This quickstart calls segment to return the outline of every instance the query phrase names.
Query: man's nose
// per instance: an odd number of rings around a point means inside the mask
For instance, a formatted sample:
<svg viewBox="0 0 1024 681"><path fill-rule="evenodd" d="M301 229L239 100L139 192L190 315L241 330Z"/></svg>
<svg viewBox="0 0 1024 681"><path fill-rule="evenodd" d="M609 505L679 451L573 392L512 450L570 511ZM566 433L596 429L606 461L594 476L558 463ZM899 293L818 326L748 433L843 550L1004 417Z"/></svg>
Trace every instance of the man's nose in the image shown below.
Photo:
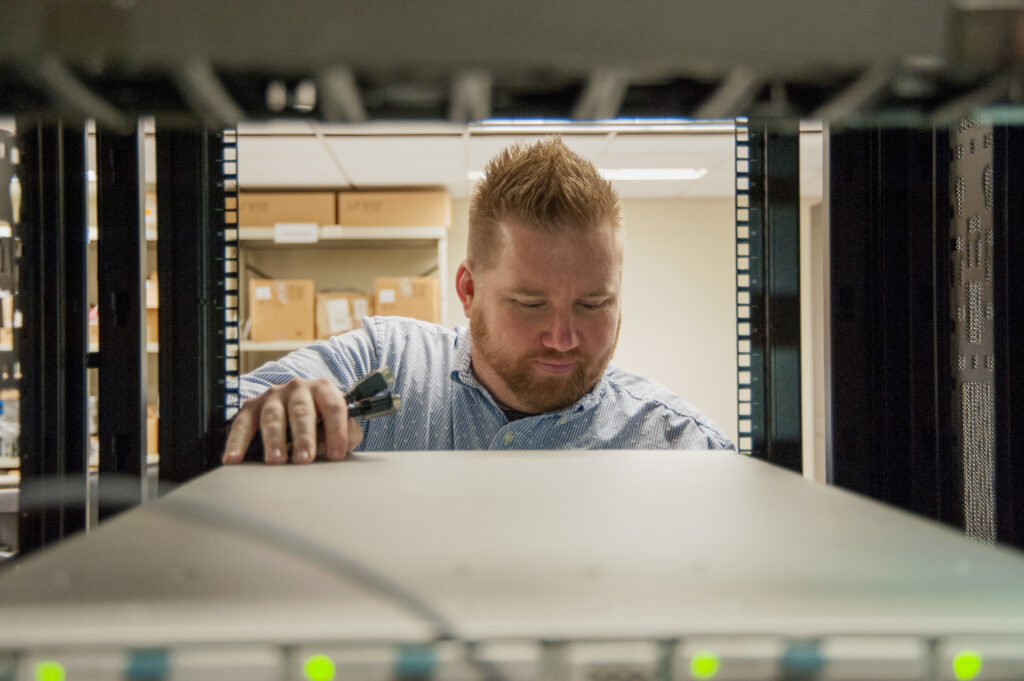
<svg viewBox="0 0 1024 681"><path fill-rule="evenodd" d="M577 347L579 343L578 336L572 312L555 311L548 323L548 328L542 335L541 341L544 346L560 352L567 352Z"/></svg>

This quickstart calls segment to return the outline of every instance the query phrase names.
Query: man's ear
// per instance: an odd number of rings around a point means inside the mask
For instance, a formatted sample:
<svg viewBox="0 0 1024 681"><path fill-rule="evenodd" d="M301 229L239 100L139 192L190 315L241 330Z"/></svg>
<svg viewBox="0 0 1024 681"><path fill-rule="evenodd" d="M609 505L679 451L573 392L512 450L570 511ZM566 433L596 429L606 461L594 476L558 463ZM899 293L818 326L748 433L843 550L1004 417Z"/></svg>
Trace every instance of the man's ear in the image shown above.
<svg viewBox="0 0 1024 681"><path fill-rule="evenodd" d="M459 266L456 275L456 290L459 298L462 304L465 316L469 318L473 300L475 293L475 286L473 276L468 267L468 261L463 261Z"/></svg>

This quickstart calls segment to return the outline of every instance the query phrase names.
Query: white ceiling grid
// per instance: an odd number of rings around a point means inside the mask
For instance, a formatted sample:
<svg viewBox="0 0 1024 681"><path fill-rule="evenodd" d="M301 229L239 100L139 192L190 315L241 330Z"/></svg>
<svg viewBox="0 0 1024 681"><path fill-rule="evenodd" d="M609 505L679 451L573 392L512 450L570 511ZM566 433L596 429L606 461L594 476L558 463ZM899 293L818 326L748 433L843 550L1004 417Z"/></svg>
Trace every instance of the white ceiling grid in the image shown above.
<svg viewBox="0 0 1024 681"><path fill-rule="evenodd" d="M467 133L465 129L429 130L419 134L407 125L400 133L337 134L303 125L275 123L239 126L239 178L242 188L326 188L445 187L455 199L468 196L472 185L466 174L481 171L488 160L501 149L517 142L531 143L545 136L540 134L505 135ZM697 180L615 181L614 185L623 198L721 198L733 196L734 172L734 141L731 133L688 132L636 133L616 132L562 133L568 147L603 168L688 168L707 169L707 175ZM802 195L821 196L821 133L802 134Z"/></svg>

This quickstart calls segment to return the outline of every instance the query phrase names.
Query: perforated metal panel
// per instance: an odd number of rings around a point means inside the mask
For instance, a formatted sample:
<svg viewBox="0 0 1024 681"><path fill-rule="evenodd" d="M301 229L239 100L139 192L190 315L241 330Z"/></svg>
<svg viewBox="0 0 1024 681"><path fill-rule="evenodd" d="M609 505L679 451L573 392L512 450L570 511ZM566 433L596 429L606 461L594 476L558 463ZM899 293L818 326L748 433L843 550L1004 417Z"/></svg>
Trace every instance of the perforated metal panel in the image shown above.
<svg viewBox="0 0 1024 681"><path fill-rule="evenodd" d="M14 296L17 290L17 261L21 245L14 234L18 222L14 207L20 196L14 198L13 193L20 193L20 185L12 182L16 174L18 152L15 134L0 129L0 291L4 292L2 304L13 308ZM17 357L13 345L0 344L0 387L17 387ZM13 322L14 310L7 310Z"/></svg>
<svg viewBox="0 0 1024 681"><path fill-rule="evenodd" d="M735 205L736 219L738 429L740 451L798 472L802 469L800 390L799 227L799 133L796 124L779 120L737 118L735 123L736 165Z"/></svg>
<svg viewBox="0 0 1024 681"><path fill-rule="evenodd" d="M756 445L762 444L764 433L762 391L759 385L752 385L756 373L760 374L763 358L754 352L751 313L752 297L760 291L761 283L758 272L751 267L751 258L761 259L760 245L756 238L760 234L752 234L752 225L757 225L761 215L756 207L752 207L750 193L752 147L748 119L741 118L736 120L735 138L736 148L735 164L736 184L735 200L737 293L738 430L739 434L738 448L741 453L752 454Z"/></svg>
<svg viewBox="0 0 1024 681"><path fill-rule="evenodd" d="M225 392L224 415L226 419L232 418L240 407L239 386L239 342L240 338L238 232L238 156L237 129L225 130L221 137L221 159L223 201L218 212L223 218L224 273L224 360Z"/></svg>
<svg viewBox="0 0 1024 681"><path fill-rule="evenodd" d="M954 381L952 412L956 446L960 457L963 482L963 507L965 528L969 536L988 542L995 542L995 374L993 276L993 128L974 120L964 120L951 132L950 173L952 200L950 231L952 279L951 312L953 332L951 341Z"/></svg>

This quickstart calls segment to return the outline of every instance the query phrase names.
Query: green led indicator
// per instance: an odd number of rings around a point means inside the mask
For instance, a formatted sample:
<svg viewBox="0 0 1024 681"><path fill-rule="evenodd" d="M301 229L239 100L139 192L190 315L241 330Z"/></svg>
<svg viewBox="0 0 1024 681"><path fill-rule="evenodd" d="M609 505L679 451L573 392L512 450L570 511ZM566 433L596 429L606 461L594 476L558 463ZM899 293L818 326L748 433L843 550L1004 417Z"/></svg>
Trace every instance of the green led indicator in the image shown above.
<svg viewBox="0 0 1024 681"><path fill-rule="evenodd" d="M49 660L38 662L35 667L35 675L36 681L65 681L66 674L64 666L55 661Z"/></svg>
<svg viewBox="0 0 1024 681"><path fill-rule="evenodd" d="M975 678L980 672L982 668L982 657L976 650L964 650L957 654L953 661L953 670L956 677L959 681L969 681Z"/></svg>
<svg viewBox="0 0 1024 681"><path fill-rule="evenodd" d="M304 667L304 671L307 678L311 681L332 681L335 674L335 668L334 664L330 658L324 655L313 655L306 660Z"/></svg>
<svg viewBox="0 0 1024 681"><path fill-rule="evenodd" d="M695 679L704 680L711 679L716 676L719 670L719 660L717 656L710 652L702 651L697 653L691 658L690 665L691 674Z"/></svg>

